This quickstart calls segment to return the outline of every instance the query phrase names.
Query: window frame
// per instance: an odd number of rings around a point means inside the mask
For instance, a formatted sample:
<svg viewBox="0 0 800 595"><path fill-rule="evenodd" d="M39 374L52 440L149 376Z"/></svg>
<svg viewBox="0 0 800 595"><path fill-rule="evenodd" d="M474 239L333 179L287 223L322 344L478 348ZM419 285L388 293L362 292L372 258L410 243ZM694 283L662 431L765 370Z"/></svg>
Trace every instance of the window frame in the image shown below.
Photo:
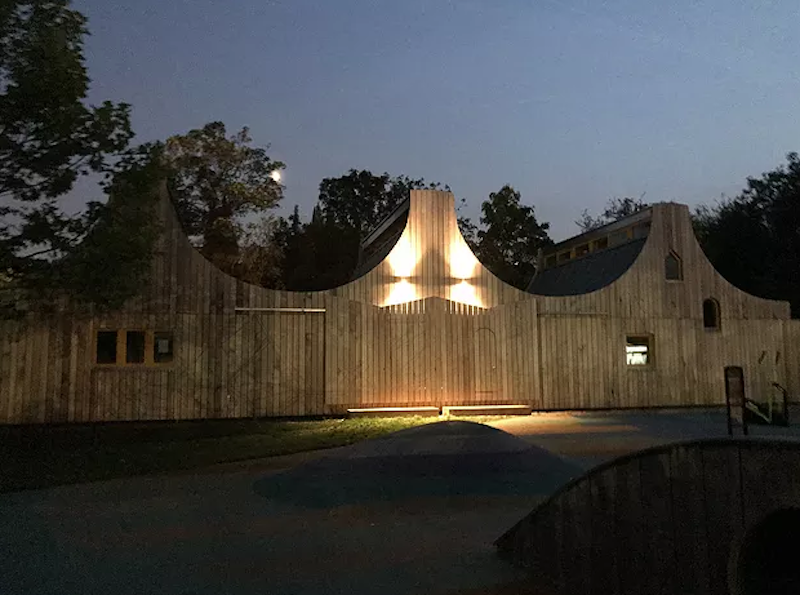
<svg viewBox="0 0 800 595"><path fill-rule="evenodd" d="M147 353L148 349L148 336L149 332L147 330L139 328L127 328L124 330L125 342L125 347L123 355L123 365L128 366L142 366L147 365L148 361ZM129 336L133 333L141 333L142 337L142 357L141 361L128 361L128 344Z"/></svg>
<svg viewBox="0 0 800 595"><path fill-rule="evenodd" d="M673 282L675 283L684 281L684 276L683 263L681 257L674 250L670 249L667 253L663 260L663 264L664 268L663 270L664 278L667 282ZM667 273L667 261L670 257L674 258L677 264L677 268L678 274L677 278L670 278Z"/></svg>
<svg viewBox="0 0 800 595"><path fill-rule="evenodd" d="M93 346L94 358L94 365L103 367L116 366L119 360L120 348L120 331L117 329L100 328L95 330L93 338L94 338ZM114 362L102 362L98 361L98 351L100 340L100 333L114 333Z"/></svg>
<svg viewBox="0 0 800 595"><path fill-rule="evenodd" d="M150 354L152 361L152 365L158 367L169 365L173 363L175 358L175 333L172 331L152 331L152 341ZM156 352L158 337L160 335L164 335L168 336L170 346L169 357L169 361L156 361Z"/></svg>
<svg viewBox="0 0 800 595"><path fill-rule="evenodd" d="M654 335L645 333L626 333L625 338L625 367L630 370L642 370L651 369L655 366L654 349ZM646 356L646 362L642 364L629 363L629 353L628 348L632 346L641 345L643 344L647 347Z"/></svg>
<svg viewBox="0 0 800 595"><path fill-rule="evenodd" d="M93 334L93 348L94 358L93 365L99 367L131 368L135 369L147 367L152 368L169 367L175 362L176 350L175 332L171 330L150 330L139 327L131 328L97 328ZM116 358L114 362L97 362L97 350L100 332L116 333ZM144 347L143 362L128 362L128 349L127 340L130 332L144 333ZM171 343L171 357L169 361L155 362L155 335L168 335Z"/></svg>
<svg viewBox="0 0 800 595"><path fill-rule="evenodd" d="M708 297L702 301L702 318L704 330L710 332L717 332L721 331L721 309L719 301L713 297ZM714 325L712 326L707 325L706 308L706 304L710 304L714 309L713 318Z"/></svg>

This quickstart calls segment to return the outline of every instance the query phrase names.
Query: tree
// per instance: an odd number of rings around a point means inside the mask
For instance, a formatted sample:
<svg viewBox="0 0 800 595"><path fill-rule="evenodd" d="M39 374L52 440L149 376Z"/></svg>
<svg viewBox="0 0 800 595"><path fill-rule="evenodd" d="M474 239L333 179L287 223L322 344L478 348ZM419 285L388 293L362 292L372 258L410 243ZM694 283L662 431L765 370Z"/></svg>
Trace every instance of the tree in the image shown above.
<svg viewBox="0 0 800 595"><path fill-rule="evenodd" d="M243 226L243 231L239 244L238 254L233 266L232 275L251 284L278 289L284 288L282 281L282 262L283 256L275 238L280 220L270 216L265 216Z"/></svg>
<svg viewBox="0 0 800 595"><path fill-rule="evenodd" d="M477 233L478 243L476 252L479 259L491 272L504 281L520 289L524 289L536 271L536 262L539 250L553 243L547 233L549 223L539 223L535 216L533 207L520 204L521 194L509 185L505 185L498 192L490 194L489 199L482 204L481 228Z"/></svg>
<svg viewBox="0 0 800 595"><path fill-rule="evenodd" d="M301 223L298 206L295 206L293 213L287 220L279 220L275 238L275 242L282 254L280 286L287 289L297 291L315 291L337 287L350 281L357 262L359 238L356 230L352 227L339 225L330 218L326 217L318 206L314 209L311 221L306 224Z"/></svg>
<svg viewBox="0 0 800 595"><path fill-rule="evenodd" d="M428 183L421 179L412 179L405 176L392 177L387 173L376 175L367 170L360 170L351 169L348 173L337 178L324 178L320 184L319 203L322 213L327 221L339 226L355 229L362 238L382 221L401 203L408 198L411 190L420 189L438 189L443 187L439 182ZM450 190L446 184L443 189Z"/></svg>
<svg viewBox="0 0 800 595"><path fill-rule="evenodd" d="M293 215L279 223L276 240L283 250L282 283L285 288L295 290L315 290L333 288L349 281L358 262L359 242L405 200L413 189L438 189L443 186L438 183L429 183L422 179L413 179L402 175L395 177L387 173L376 175L367 170L350 169L343 177L322 179L320 187L318 203L308 224L302 224L296 207Z"/></svg>
<svg viewBox="0 0 800 595"><path fill-rule="evenodd" d="M695 232L708 258L721 274L733 284L750 293L774 299L787 300L791 303L794 317L800 315L800 159L796 153L788 153L786 165L782 165L758 178L747 178L747 186L736 198L724 200L712 208L702 207L697 210L694 217Z"/></svg>
<svg viewBox="0 0 800 595"><path fill-rule="evenodd" d="M106 182L114 171L132 164L131 158L116 164L116 159L126 148L132 136L128 105L105 102L98 107L84 104L90 81L84 64L83 39L87 33L85 16L69 8L69 0L7 0L0 5L0 201L0 265L6 306L13 310L17 301L29 308L52 304L51 295L68 287L81 259L86 259L92 250L81 242L98 242L103 234L122 207L123 198L113 206L92 205L85 213L66 215L57 200L71 190L78 176L98 171ZM91 290L83 295L104 302L102 292ZM112 282L101 285L107 289L125 288ZM115 268L124 279L125 271Z"/></svg>
<svg viewBox="0 0 800 595"><path fill-rule="evenodd" d="M264 148L252 147L247 127L228 138L223 122L212 122L199 129L192 130L185 135L174 136L167 140L163 152L164 162L170 173L170 188L180 218L188 235L206 257L228 273L233 271L239 250L239 242L243 236L242 218L248 215L261 214L274 207L282 197L282 188L275 174L285 167L283 163L271 159Z"/></svg>
<svg viewBox="0 0 800 595"><path fill-rule="evenodd" d="M582 233L601 227L605 225L632 215L650 207L648 203L643 202L643 195L638 199L634 199L629 197L623 198L614 198L609 200L603 213L596 217L592 217L587 210L583 211L579 220L575 222L581 230Z"/></svg>
<svg viewBox="0 0 800 595"><path fill-rule="evenodd" d="M473 252L478 249L478 228L471 220L471 219L462 213L462 209L466 207L467 203L465 198L459 200L459 205L456 210L457 212L457 224L463 238Z"/></svg>

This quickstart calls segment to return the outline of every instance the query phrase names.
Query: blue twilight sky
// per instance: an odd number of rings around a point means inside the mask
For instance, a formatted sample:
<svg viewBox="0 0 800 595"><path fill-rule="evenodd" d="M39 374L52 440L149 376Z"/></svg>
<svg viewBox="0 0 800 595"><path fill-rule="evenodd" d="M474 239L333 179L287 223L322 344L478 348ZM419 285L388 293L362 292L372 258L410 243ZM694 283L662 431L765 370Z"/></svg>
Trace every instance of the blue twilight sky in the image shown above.
<svg viewBox="0 0 800 595"><path fill-rule="evenodd" d="M440 180L469 202L468 214L477 217L480 202L507 182L516 187L541 220L550 221L554 240L576 233L574 221L585 207L598 212L609 197L644 194L647 201L709 202L743 188L745 177L777 167L789 150L800 150L800 3L796 0L727 0L651 2L636 0L252 0L75 0L74 5L89 17L91 33L86 53L93 84L90 100L112 99L131 103L138 141L162 138L220 119L232 130L248 125L257 144L271 144L270 155L286 162L284 211L297 202L308 217L321 179L354 168Z"/></svg>

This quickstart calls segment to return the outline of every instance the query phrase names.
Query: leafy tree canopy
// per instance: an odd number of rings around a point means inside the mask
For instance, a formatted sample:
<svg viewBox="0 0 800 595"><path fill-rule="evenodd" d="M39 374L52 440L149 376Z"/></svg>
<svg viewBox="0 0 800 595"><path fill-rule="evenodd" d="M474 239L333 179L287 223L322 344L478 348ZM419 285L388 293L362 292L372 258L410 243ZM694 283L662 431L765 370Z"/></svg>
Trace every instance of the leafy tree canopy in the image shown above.
<svg viewBox="0 0 800 595"><path fill-rule="evenodd" d="M275 174L285 167L282 162L271 159L264 148L250 146L252 141L246 127L228 138L223 122L211 122L202 128L168 138L163 150L164 165L169 169L171 193L175 201L179 216L188 234L204 255L227 272L233 272L239 250L239 244L246 234L241 219L249 215L262 215L281 200L284 191Z"/></svg>
<svg viewBox="0 0 800 595"><path fill-rule="evenodd" d="M800 316L800 160L797 153L788 153L786 164L755 178L747 178L747 187L735 198L724 200L711 208L701 207L694 215L695 230L705 253L720 273L733 284L750 293L774 299L789 300L794 317Z"/></svg>
<svg viewBox="0 0 800 595"><path fill-rule="evenodd" d="M87 33L85 16L70 8L68 0L6 0L0 4L0 267L5 311L20 303L28 309L52 304L51 294L71 289L72 282L80 278L78 262L89 254L89 246L79 247L93 233L95 240L101 236L100 229L111 224L113 208L93 203L85 213L70 215L64 213L58 199L71 190L78 177L93 172L102 173L106 182L113 171L140 161L131 154L119 163L118 158L125 150L132 136L128 105L105 102L98 107L85 104L89 81L83 58L83 38ZM97 287L83 292L83 297L101 302L114 301ZM113 282L102 286L109 289Z"/></svg>
<svg viewBox="0 0 800 595"><path fill-rule="evenodd" d="M648 208L650 204L643 202L643 194L639 199L629 198L614 198L609 200L603 213L595 217L590 215L587 208L583 211L579 220L575 222L581 230L582 233L592 230L626 217Z"/></svg>
<svg viewBox="0 0 800 595"><path fill-rule="evenodd" d="M357 232L353 227L340 225L331 218L324 215L318 205L314 210L310 223L301 223L298 206L287 220L281 219L274 237L277 247L282 254L281 269L279 286L296 291L314 291L333 288L344 284L351 280L352 274L357 264L359 239Z"/></svg>
<svg viewBox="0 0 800 595"><path fill-rule="evenodd" d="M319 199L322 214L331 224L355 229L361 238L384 219L403 201L407 199L411 190L420 189L450 189L437 182L428 183L423 179L413 179L402 175L394 177L387 173L376 175L367 170L359 170L351 169L348 173L337 178L324 178L320 184Z"/></svg>
<svg viewBox="0 0 800 595"><path fill-rule="evenodd" d="M536 270L536 263L539 250L553 243L547 232L550 223L539 223L536 218L533 207L521 204L519 192L509 185L505 185L497 192L490 194L489 199L482 204L481 228L477 232L477 241L476 252L479 259L491 272L504 281L520 289L525 289Z"/></svg>

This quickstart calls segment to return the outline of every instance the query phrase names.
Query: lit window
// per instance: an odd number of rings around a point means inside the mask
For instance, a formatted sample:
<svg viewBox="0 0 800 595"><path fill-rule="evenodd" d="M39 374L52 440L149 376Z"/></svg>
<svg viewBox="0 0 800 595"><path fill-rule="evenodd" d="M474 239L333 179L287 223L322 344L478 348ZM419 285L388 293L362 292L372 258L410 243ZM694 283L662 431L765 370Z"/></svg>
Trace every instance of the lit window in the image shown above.
<svg viewBox="0 0 800 595"><path fill-rule="evenodd" d="M683 280L682 271L682 264L680 258L673 252L671 250L665 259L665 276L667 280Z"/></svg>
<svg viewBox="0 0 800 595"><path fill-rule="evenodd" d="M703 301L703 323L705 329L718 330L720 329L720 309L718 301L712 298L710 298Z"/></svg>
<svg viewBox="0 0 800 595"><path fill-rule="evenodd" d="M96 349L96 363L101 364L115 364L117 359L117 331L113 330L103 330L97 332Z"/></svg>
<svg viewBox="0 0 800 595"><path fill-rule="evenodd" d="M136 364L144 363L145 359L145 331L127 331L126 336L126 353L125 362L131 364L131 363Z"/></svg>
<svg viewBox="0 0 800 595"><path fill-rule="evenodd" d="M153 362L157 364L173 362L173 346L174 345L172 333L166 332L157 332L154 334L153 353Z"/></svg>
<svg viewBox="0 0 800 595"><path fill-rule="evenodd" d="M626 362L628 366L645 366L652 363L651 337L646 336L628 336L626 342Z"/></svg>

